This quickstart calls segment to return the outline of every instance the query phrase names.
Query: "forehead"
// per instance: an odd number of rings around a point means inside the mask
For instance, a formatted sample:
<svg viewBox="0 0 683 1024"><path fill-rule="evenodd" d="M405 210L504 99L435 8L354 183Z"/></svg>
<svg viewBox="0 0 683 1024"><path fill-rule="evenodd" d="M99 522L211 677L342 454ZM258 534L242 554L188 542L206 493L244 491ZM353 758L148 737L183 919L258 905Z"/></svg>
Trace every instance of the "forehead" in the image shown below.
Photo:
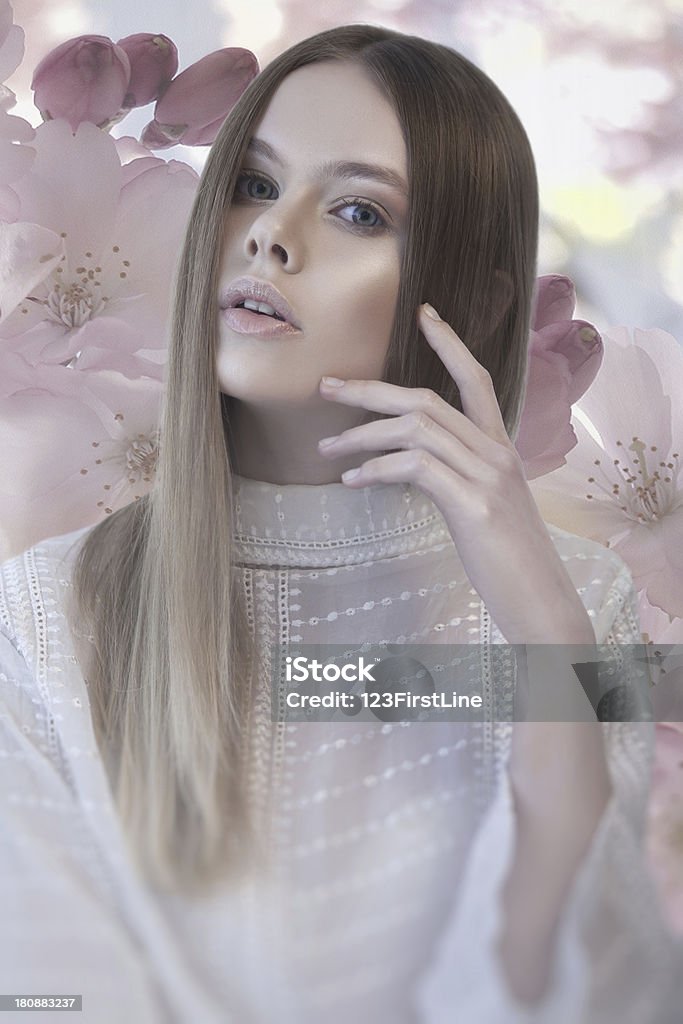
<svg viewBox="0 0 683 1024"><path fill-rule="evenodd" d="M354 159L385 164L407 178L407 155L400 124L391 103L364 69L355 64L341 61L327 61L296 69L281 82L252 134L264 139L290 160L311 158Z"/></svg>

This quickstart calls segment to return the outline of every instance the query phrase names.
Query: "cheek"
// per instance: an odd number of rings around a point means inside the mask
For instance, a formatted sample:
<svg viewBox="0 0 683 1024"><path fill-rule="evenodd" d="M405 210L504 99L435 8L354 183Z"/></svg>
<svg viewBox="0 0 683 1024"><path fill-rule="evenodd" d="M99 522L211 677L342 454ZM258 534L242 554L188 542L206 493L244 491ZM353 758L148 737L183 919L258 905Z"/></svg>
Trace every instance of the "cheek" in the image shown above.
<svg viewBox="0 0 683 1024"><path fill-rule="evenodd" d="M364 272L359 273L352 307L354 326L367 336L371 334L378 344L386 344L389 338L397 299L400 275L398 261L393 253L372 266L363 268Z"/></svg>
<svg viewBox="0 0 683 1024"><path fill-rule="evenodd" d="M360 266L356 260L353 276L347 278L347 287L335 289L336 302L328 307L327 315L329 322L335 326L328 336L333 345L337 360L343 352L337 375L365 379L380 379L390 339L399 284L399 269L387 260L381 265L368 266L367 262Z"/></svg>
<svg viewBox="0 0 683 1024"><path fill-rule="evenodd" d="M227 265L233 258L239 258L243 256L244 243L254 218L253 213L248 207L232 207L225 215L223 223L223 244L220 263L221 267Z"/></svg>

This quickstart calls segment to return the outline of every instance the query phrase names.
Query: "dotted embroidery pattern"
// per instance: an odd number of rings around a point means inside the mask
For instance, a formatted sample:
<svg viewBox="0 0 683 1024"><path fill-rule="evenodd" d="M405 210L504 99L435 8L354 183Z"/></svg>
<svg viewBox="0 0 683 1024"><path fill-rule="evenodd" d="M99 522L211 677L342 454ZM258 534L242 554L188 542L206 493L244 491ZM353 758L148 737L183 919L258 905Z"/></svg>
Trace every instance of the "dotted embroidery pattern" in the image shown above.
<svg viewBox="0 0 683 1024"><path fill-rule="evenodd" d="M338 736L333 740L321 743L316 747L299 754L288 753L284 758L284 764L290 766L299 763L307 763L324 755L335 753L351 746L357 747L360 743L372 741L378 735L388 736L394 729L409 728L413 725L407 720L392 724L386 723L377 729L372 726L360 733L355 733L349 737ZM294 739L284 741L284 748L291 750L296 749L298 745ZM286 728L286 733L295 734L298 730L298 725L289 723Z"/></svg>
<svg viewBox="0 0 683 1024"><path fill-rule="evenodd" d="M60 774L68 780L71 790L75 790L72 775L64 758L58 741L54 715L52 709L52 698L47 679L48 652L47 615L38 579L39 569L47 575L48 565L46 559L39 556L38 549L32 548L23 553L23 562L32 612L32 619L34 626L32 660L35 667L38 690L47 713L47 738L48 748L52 761L60 766ZM53 643L56 647L60 642L54 637Z"/></svg>
<svg viewBox="0 0 683 1024"><path fill-rule="evenodd" d="M255 820L267 843L270 825L271 770L272 748L271 698L271 652L275 627L271 593L272 589L264 572L257 570L247 571L248 589L245 593L245 599L252 604L252 613L255 624L256 656L256 677L252 687L253 699L253 712L251 720L251 752L248 775L249 798Z"/></svg>
<svg viewBox="0 0 683 1024"><path fill-rule="evenodd" d="M369 554L368 547L372 545L372 562L398 556L403 553L412 553L417 545L431 548L436 544L444 542L448 530L439 526L422 535L421 530L432 523L432 518L422 523L410 524L378 534L335 540L308 541L282 540L278 538L235 536L237 561L241 564L256 565L266 565L270 568L294 565L299 569L307 565L321 568L331 565L357 564L368 560Z"/></svg>
<svg viewBox="0 0 683 1024"><path fill-rule="evenodd" d="M320 567L254 566L242 570L248 619L258 645L251 733L250 794L277 833L282 880L293 867L295 883L284 896L299 913L284 923L305 923L293 936L293 959L319 956L321 971L306 998L321 1005L320 1020L335 988L372 992L373 998L397 978L397 960L388 965L388 931L428 934L424 904L415 899L410 879L431 875L440 880L439 902L454 894L467 860L466 842L477 832L470 796L472 780L483 772L490 792L508 750L509 726L494 724L498 699L514 689L514 680L498 669L503 640L475 592L463 592L464 615L430 614L431 596L440 594L435 579L443 570L440 557L419 543L423 535L408 532L401 536L414 550L398 553L388 572L350 574L361 566L377 566L379 546L369 542L362 561L352 566ZM456 744L424 736L432 746L405 757L387 748L374 757L373 743L393 732L400 742L410 741L421 727L410 723L378 724L362 729L350 722L342 735L307 732L306 726L283 725L278 736L271 721L269 656L274 644L291 641L293 612L304 621L320 610L312 639L321 642L341 624L327 628L330 608L304 603L322 593L331 594L338 582L350 588L337 602L358 612L343 621L346 644L361 622L366 636L388 607L392 618L408 609L399 626L414 637L438 635L447 619L474 648L474 660L481 663L488 722L470 729L456 758ZM630 936L647 936L647 955L669 968L667 948L653 919L640 856L636 809L641 810L651 745L648 729L617 722L604 726L615 783L615 797L591 852L591 870L578 883L581 942L595 932L601 918L625 924L613 947L617 957L633 956ZM46 651L44 683L58 734L61 711L74 722L88 711L69 706L59 671L65 664L52 600L58 600L49 563L37 558L35 571L42 588L43 619L31 588L19 579L11 601L0 592L0 618L20 624L12 630L24 650ZM625 572L608 587L611 556L577 550L582 541L560 538L561 558L577 579L577 587L611 645L638 641L635 606ZM373 956L366 975L354 966L348 979L333 962L325 974L322 954L365 936ZM125 863L115 879L133 909L131 930L140 935L152 903L132 891ZM89 836L74 829L73 852L86 861L88 844L97 844L104 808L97 805L88 816ZM250 890L252 924L271 910L263 891ZM71 745L63 752L81 782L83 753ZM647 1019L644 1004L654 1005L657 970L652 970L652 982L634 1020ZM339 516L331 500L321 515L321 531ZM418 826L452 818L452 833ZM265 949L255 931L243 941L253 941L253 960ZM458 595L448 581L442 584L445 605ZM220 945L221 932L200 932L200 939ZM177 981L162 977L160 987L172 992ZM475 884L486 889L487 871L480 871ZM27 807L42 806L38 794L26 800ZM266 558L277 549L270 543L258 555ZM332 900L340 900L345 914L338 914ZM424 594L425 617L420 616L420 595ZM412 564L400 561L408 556L423 559ZM389 848L387 859L372 855ZM381 514L372 519L384 530ZM374 589L364 595L365 579ZM176 974L172 956L167 971ZM332 870L341 863L349 872ZM50 552L46 544L36 555Z"/></svg>
<svg viewBox="0 0 683 1024"><path fill-rule="evenodd" d="M290 582L301 581L307 581L327 576L351 575L363 568L370 568L377 564L378 559L374 556L363 561L329 567L321 566L300 569L294 566L278 565L268 567L274 570L289 568L290 572ZM390 557L398 562L413 559L418 560L445 551L453 558L457 558L453 541L449 538L445 543L403 552Z"/></svg>
<svg viewBox="0 0 683 1024"><path fill-rule="evenodd" d="M288 689L285 677L285 665L281 659L277 688L277 704L276 715L277 721L273 723L273 772L275 786L280 782L283 767L285 738L286 696ZM288 588L288 575L286 571L280 571L277 576L278 616L278 641L281 651L290 643L290 626L288 612L289 597Z"/></svg>
<svg viewBox="0 0 683 1024"><path fill-rule="evenodd" d="M254 638L256 631L256 624L254 604L254 582L252 570L243 570L242 575L242 591L246 617L250 636ZM246 726L242 739L241 754L245 764L249 763L252 744L252 734L254 727L254 691L255 687L254 670L252 666L249 682L250 703ZM250 803L255 795L250 792L255 774L250 770L248 774L247 787L250 793Z"/></svg>
<svg viewBox="0 0 683 1024"><path fill-rule="evenodd" d="M493 798L495 771L495 739L493 723L494 707L494 682L492 668L492 621L486 605L480 601L480 629L481 679L484 713L479 737L480 747L480 780L482 788L480 799L487 803Z"/></svg>
<svg viewBox="0 0 683 1024"><path fill-rule="evenodd" d="M310 886L291 896L293 904L310 902L316 904L322 904L339 897L368 890L393 878L398 881L402 873L418 867L422 871L432 871L429 862L442 855L459 847L462 841L461 837L450 836L442 841L426 842L411 849L409 853L398 855L377 865L364 864L362 870L350 873L329 883Z"/></svg>
<svg viewBox="0 0 683 1024"><path fill-rule="evenodd" d="M411 772L425 767L437 758L445 758L467 746L467 738L461 737L455 743L441 746L433 751L428 751L414 759L406 758L399 763L389 766L378 773L373 773L347 783L316 791L312 794L292 800L286 800L283 804L283 811L297 810L335 800L362 789L370 789L391 781L398 774Z"/></svg>
<svg viewBox="0 0 683 1024"><path fill-rule="evenodd" d="M296 859L305 859L318 854L327 849L338 849L354 844L364 837L378 833L399 826L406 820L417 819L419 823L422 814L427 811L436 815L447 813L446 805L452 802L466 787L451 789L443 789L427 797L405 802L397 809L391 811L379 818L373 818L365 821L360 825L353 826L341 832L331 833L326 837L321 836L310 842L296 845L292 850L292 856ZM394 775L397 769L390 769Z"/></svg>
<svg viewBox="0 0 683 1024"><path fill-rule="evenodd" d="M16 577L17 571L16 558L6 562L2 566L2 572L0 575L0 626L9 638L15 634L13 618L10 612L10 595L17 592Z"/></svg>
<svg viewBox="0 0 683 1024"><path fill-rule="evenodd" d="M415 591L403 590L398 597L386 596L377 601L372 600L366 601L361 605L352 606L340 611L332 611L323 617L313 616L306 620L302 619L292 619L291 626L298 628L305 626L316 626L322 621L334 621L342 616L350 617L362 612L369 612L378 607L387 608L393 605L395 601L407 601L415 597L424 598L430 594L438 594L446 590L455 590L462 587L461 581L453 580L445 584L440 582L430 587L421 588ZM418 636L425 635L435 629L439 631L444 628L444 624L431 625L423 630L411 635L413 639ZM478 615L472 615L467 618L472 621L478 621ZM452 624L458 624L463 620L459 618L451 620ZM406 637L402 637L396 642L405 642ZM293 606L293 609L301 606Z"/></svg>
<svg viewBox="0 0 683 1024"><path fill-rule="evenodd" d="M69 820L68 856L75 856L95 882L111 908L122 920L120 892L101 848L97 845L96 834L90 829L90 819L105 808L90 800L82 799L75 779L76 759L83 756L98 756L97 752L74 746L65 747L62 741L62 732L65 716L77 713L90 714L79 699L67 700L58 694L63 687L64 662L70 660L61 637L67 626L56 597L69 583L58 578L52 553L42 546L35 545L13 561L22 571L8 579L6 562L0 575L1 587L11 594L15 586L16 602L23 606L29 598L33 628L23 638L22 646L26 652L27 665L33 672L36 696L34 700L36 719L44 725L41 734L47 737L42 749L73 796L73 800L63 806L63 812ZM33 802L28 794L23 793L19 799L23 807L29 807ZM40 804L47 811L50 802Z"/></svg>

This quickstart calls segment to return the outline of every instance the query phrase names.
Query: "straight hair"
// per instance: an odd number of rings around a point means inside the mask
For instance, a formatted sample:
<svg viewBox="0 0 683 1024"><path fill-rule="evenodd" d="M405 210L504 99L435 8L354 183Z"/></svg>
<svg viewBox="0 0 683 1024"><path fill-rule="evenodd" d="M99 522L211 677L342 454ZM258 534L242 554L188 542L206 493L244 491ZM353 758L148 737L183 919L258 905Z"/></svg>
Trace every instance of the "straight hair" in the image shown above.
<svg viewBox="0 0 683 1024"><path fill-rule="evenodd" d="M73 636L89 640L79 658L89 689L93 725L130 849L143 877L154 887L203 893L226 876L234 877L263 856L258 825L250 809L247 751L259 660L254 627L248 620L235 560L230 401L220 390L216 367L218 274L226 214L254 129L282 80L297 68L323 61L346 61L361 66L392 104L404 136L408 156L409 211L394 320L382 379L405 387L430 389L462 412L457 385L417 328L417 304L428 300L461 337L491 377L508 433L514 441L524 400L529 331L536 274L538 191L532 152L520 119L496 85L464 56L443 45L375 26L351 25L325 31L297 43L267 65L249 85L225 121L211 149L194 202L176 272L157 468L151 491L108 516L87 533L75 561L68 615Z"/></svg>

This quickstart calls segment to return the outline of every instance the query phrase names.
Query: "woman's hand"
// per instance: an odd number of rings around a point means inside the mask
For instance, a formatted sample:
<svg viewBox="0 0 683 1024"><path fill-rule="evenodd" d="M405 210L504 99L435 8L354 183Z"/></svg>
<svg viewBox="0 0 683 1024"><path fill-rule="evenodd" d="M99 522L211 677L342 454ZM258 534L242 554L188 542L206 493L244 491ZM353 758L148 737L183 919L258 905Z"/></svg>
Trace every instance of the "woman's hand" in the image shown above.
<svg viewBox="0 0 683 1024"><path fill-rule="evenodd" d="M490 375L446 322L431 318L423 305L419 310L419 327L458 385L464 413L459 412L429 389L408 389L380 381L347 380L340 386L327 385L323 377L320 387L323 398L380 413L395 413L395 418L374 421L343 432L329 443L319 442L320 454L338 457L357 451L393 450L342 475L343 483L355 488L380 483L410 482L424 492L438 507L447 524L471 584L481 596L508 644L558 643L594 644L593 627L548 533L526 480L523 463L506 431Z"/></svg>
<svg viewBox="0 0 683 1024"><path fill-rule="evenodd" d="M523 464L506 431L490 377L447 323L433 319L420 307L419 326L459 386L463 414L428 389L408 389L377 381L350 380L337 387L321 383L321 394L327 399L397 416L348 429L319 451L339 458L355 451L390 451L341 476L344 483L356 488L378 483L410 482L426 493L442 512L471 583L484 601L508 643L532 645L596 644L591 622L550 537L526 481ZM532 721L516 722L512 738L509 772L516 812L516 844L501 898L503 913L497 951L509 990L525 1005L535 1005L549 986L556 931L571 884L609 796L610 786L601 729L590 707L574 711L585 699L565 648L528 648L535 666L526 679L526 709ZM551 722L533 711L548 695ZM586 807L586 791L598 794ZM530 688L532 674L538 685Z"/></svg>

